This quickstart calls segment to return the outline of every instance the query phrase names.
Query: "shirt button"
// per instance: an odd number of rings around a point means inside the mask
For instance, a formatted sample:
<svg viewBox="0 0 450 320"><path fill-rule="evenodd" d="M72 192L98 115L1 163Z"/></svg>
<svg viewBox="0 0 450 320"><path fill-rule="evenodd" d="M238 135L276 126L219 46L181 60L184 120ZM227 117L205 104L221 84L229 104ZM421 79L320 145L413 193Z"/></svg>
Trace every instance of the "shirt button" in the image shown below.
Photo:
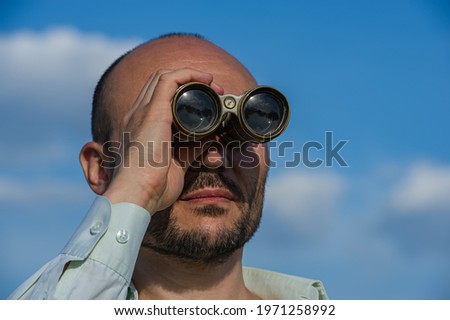
<svg viewBox="0 0 450 320"><path fill-rule="evenodd" d="M91 226L90 231L91 235L95 235L99 233L100 232L103 225L103 223L99 221L98 221L93 225Z"/></svg>
<svg viewBox="0 0 450 320"><path fill-rule="evenodd" d="M119 243L123 244L129 241L129 232L127 230L123 229L117 232L116 239Z"/></svg>

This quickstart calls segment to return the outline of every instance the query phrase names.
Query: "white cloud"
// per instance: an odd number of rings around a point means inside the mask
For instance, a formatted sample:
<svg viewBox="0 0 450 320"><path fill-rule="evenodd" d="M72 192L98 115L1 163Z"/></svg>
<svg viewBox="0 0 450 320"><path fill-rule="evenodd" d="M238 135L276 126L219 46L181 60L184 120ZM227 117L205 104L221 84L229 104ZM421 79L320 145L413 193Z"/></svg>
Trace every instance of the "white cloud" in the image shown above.
<svg viewBox="0 0 450 320"><path fill-rule="evenodd" d="M114 40L101 35L89 34L84 34L72 29L60 27L40 33L25 31L12 34L6 34L0 35L0 87L2 88L0 95L3 107L7 107L40 114L44 113L53 115L51 120L55 121L55 115L75 115L79 115L90 108L90 101L95 84L101 74L117 57L137 44L138 40Z"/></svg>
<svg viewBox="0 0 450 320"><path fill-rule="evenodd" d="M89 138L91 99L95 85L104 70L119 56L140 42L136 39L120 40L110 38L97 34L84 34L69 28L59 27L42 32L26 31L0 35L0 107L2 114L0 118L0 134L3 138L0 144L1 150L8 150L7 155L0 163L17 167L32 163L52 165L56 162L67 161L68 157L76 157L82 142Z"/></svg>
<svg viewBox="0 0 450 320"><path fill-rule="evenodd" d="M409 169L405 178L401 181L393 188L390 199L390 203L396 212L403 213L424 213L441 212L450 213L450 166L441 166L423 162L415 162Z"/></svg>
<svg viewBox="0 0 450 320"><path fill-rule="evenodd" d="M69 28L60 27L41 33L23 31L13 34L0 36L0 61L2 68L2 78L14 82L20 80L22 89L27 88L26 83L46 87L50 84L58 84L62 82L78 82L82 79L95 80L114 59L137 44L138 40L114 40L98 34L84 34ZM49 79L53 83L48 83Z"/></svg>
<svg viewBox="0 0 450 320"><path fill-rule="evenodd" d="M340 198L344 192L346 183L342 177L333 173L315 172L304 172L287 170L287 172L275 177L270 177L268 181L266 195L266 207L272 213L278 215L289 222L293 222L302 229L315 226L324 222L332 218L333 214L336 213Z"/></svg>

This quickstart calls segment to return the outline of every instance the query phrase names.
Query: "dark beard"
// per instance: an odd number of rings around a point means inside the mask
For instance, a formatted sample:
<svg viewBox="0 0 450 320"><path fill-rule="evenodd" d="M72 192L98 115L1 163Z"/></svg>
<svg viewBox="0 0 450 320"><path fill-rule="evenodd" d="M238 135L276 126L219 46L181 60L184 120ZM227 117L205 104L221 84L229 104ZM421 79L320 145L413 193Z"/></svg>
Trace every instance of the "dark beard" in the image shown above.
<svg viewBox="0 0 450 320"><path fill-rule="evenodd" d="M241 214L239 218L234 223L231 229L220 229L212 236L207 230L189 231L181 230L172 214L172 207L157 213L153 216L142 245L164 255L175 257L191 263L200 263L209 265L222 263L237 250L243 247L246 242L253 236L259 226L263 203L265 180L259 186L256 181L252 182L253 188L246 199L239 187L219 172L199 172L195 178L187 182L182 194L206 187L224 187L229 189L236 198ZM215 205L206 205L195 209L194 214L202 216L209 216L213 217L225 214L227 210Z"/></svg>

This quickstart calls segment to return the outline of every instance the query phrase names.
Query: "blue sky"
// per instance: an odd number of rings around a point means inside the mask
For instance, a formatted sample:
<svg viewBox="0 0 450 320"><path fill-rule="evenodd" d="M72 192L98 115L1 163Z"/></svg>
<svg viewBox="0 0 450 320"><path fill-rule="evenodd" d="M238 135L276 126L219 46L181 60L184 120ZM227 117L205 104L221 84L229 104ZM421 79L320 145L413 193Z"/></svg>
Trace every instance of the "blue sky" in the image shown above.
<svg viewBox="0 0 450 320"><path fill-rule="evenodd" d="M290 126L276 142L293 141L293 146L283 154L274 147L271 152L276 164L270 171L262 226L245 251L244 264L323 280L330 297L337 299L450 299L450 231L450 150L448 142L450 110L450 4L445 0L386 1L377 1L138 1L118 2L110 1L2 1L0 5L0 233L5 238L0 244L0 298L6 298L11 291L61 249L95 198L84 181L78 162L78 151L89 139L90 101L94 85L104 69L119 55L142 41L169 32L179 31L200 33L229 51L244 63L261 83L276 87L288 97L292 110ZM326 132L333 132L333 146L340 141L348 141L340 153L349 167L341 167L335 160L331 166L285 168L310 140L324 144ZM317 150L309 154L310 159L325 159L325 150Z"/></svg>

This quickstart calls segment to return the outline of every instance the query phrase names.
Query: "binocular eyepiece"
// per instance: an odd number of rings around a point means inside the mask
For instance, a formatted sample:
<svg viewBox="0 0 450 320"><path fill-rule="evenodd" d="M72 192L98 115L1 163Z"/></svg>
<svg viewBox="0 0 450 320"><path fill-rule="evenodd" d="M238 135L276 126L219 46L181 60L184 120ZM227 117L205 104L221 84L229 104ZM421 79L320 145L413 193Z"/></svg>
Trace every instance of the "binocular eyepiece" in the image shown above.
<svg viewBox="0 0 450 320"><path fill-rule="evenodd" d="M265 143L280 135L286 129L289 119L290 113L288 101L282 93L270 86L258 86L238 96L228 95L219 96L212 88L205 84L197 82L191 82L179 87L172 101L172 107L174 128L180 139L191 140L196 140L216 132L223 139L229 142L233 141Z"/></svg>

